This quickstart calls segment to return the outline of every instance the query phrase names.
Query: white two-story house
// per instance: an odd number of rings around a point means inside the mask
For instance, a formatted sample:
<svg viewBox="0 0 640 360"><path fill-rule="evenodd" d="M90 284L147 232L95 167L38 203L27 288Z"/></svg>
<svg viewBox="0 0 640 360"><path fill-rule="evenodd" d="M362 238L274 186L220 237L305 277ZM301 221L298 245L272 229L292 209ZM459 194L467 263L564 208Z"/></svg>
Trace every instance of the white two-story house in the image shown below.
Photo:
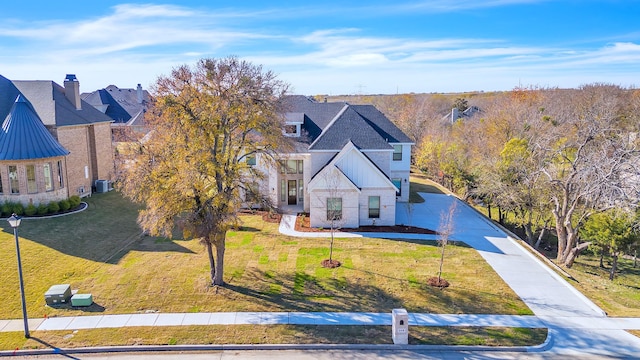
<svg viewBox="0 0 640 360"><path fill-rule="evenodd" d="M260 154L248 157L247 162L264 172L266 176L260 188L268 193L272 203L283 209L289 208L300 209L309 214L311 227L329 227L333 217L342 228L353 228L366 225L395 225L396 201L407 202L409 197L410 154L413 141L372 105L353 105L343 102L317 102L304 96L288 96L287 100L284 133L294 141L293 151L278 156L280 160L276 170L260 159Z"/></svg>

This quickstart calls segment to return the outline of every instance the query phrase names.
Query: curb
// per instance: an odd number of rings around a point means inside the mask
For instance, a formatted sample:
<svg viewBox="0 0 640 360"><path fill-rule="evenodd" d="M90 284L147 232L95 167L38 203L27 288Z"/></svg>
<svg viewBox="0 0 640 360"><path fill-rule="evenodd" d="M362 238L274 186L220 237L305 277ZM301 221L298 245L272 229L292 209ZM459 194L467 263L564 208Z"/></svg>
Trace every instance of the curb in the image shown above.
<svg viewBox="0 0 640 360"><path fill-rule="evenodd" d="M200 351L268 351L291 350L323 351L332 350L357 351L396 351L400 350L440 352L445 351L457 351L510 352L532 353L548 351L553 345L550 332L545 342L539 345L529 346L498 347L484 346L454 345L423 345L365 344L231 344L209 345L151 345L129 346L97 347L72 348L66 349L57 348L7 351L0 351L0 357L13 356L62 355L69 354L125 353L132 352L177 352Z"/></svg>

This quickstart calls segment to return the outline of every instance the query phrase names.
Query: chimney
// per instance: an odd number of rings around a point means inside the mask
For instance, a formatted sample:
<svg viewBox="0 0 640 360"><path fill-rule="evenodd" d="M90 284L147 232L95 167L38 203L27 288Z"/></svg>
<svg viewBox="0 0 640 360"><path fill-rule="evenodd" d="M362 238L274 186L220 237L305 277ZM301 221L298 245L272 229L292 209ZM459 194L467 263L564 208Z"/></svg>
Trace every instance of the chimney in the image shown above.
<svg viewBox="0 0 640 360"><path fill-rule="evenodd" d="M141 85L142 84L137 84L137 102L140 104L144 103L143 102L143 91Z"/></svg>
<svg viewBox="0 0 640 360"><path fill-rule="evenodd" d="M65 95L75 107L77 111L81 109L81 100L79 90L79 83L75 75L76 74L67 74L64 83Z"/></svg>

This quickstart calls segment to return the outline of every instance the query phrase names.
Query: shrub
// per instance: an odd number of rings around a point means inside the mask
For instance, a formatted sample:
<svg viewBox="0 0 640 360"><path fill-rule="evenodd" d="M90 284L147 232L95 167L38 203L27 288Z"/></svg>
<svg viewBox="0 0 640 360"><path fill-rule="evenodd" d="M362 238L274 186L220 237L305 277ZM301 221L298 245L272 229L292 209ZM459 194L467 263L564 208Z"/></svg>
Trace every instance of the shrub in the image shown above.
<svg viewBox="0 0 640 360"><path fill-rule="evenodd" d="M2 215L7 217L11 216L11 215L13 211L13 204L8 201L5 201L2 206L1 209Z"/></svg>
<svg viewBox="0 0 640 360"><path fill-rule="evenodd" d="M81 202L81 198L77 195L73 195L68 199L70 204L71 209L72 208L75 208L79 206Z"/></svg>
<svg viewBox="0 0 640 360"><path fill-rule="evenodd" d="M66 211L70 209L71 207L69 200L61 200L59 203L59 207L61 211Z"/></svg>
<svg viewBox="0 0 640 360"><path fill-rule="evenodd" d="M49 213L55 213L59 212L60 208L58 202L56 201L51 201L50 203L49 201L48 207Z"/></svg>
<svg viewBox="0 0 640 360"><path fill-rule="evenodd" d="M45 215L49 212L48 205L44 203L42 203L38 205L37 210L37 214L40 215Z"/></svg>
<svg viewBox="0 0 640 360"><path fill-rule="evenodd" d="M24 213L24 206L20 203L14 203L12 209L14 214L15 213L17 215L23 215Z"/></svg>
<svg viewBox="0 0 640 360"><path fill-rule="evenodd" d="M31 204L28 204L24 211L25 215L28 216L32 216L36 214L37 212L37 208L34 204L30 203Z"/></svg>

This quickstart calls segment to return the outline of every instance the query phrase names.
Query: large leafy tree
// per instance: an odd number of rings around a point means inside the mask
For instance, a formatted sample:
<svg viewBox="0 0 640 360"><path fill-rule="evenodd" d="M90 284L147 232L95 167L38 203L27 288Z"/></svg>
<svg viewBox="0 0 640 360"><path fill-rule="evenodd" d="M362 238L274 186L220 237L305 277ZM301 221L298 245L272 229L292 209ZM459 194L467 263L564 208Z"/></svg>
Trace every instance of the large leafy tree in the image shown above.
<svg viewBox="0 0 640 360"><path fill-rule="evenodd" d="M237 222L236 215L247 192L256 192L255 181L265 175L246 164L245 157L259 153L266 159L282 142L281 101L287 90L287 85L277 79L274 74L248 62L232 57L220 59L202 59L193 66L184 65L173 69L170 75L159 77L153 88L155 101L149 119L150 133L140 141L138 151L122 154L128 158L121 162L121 189L128 198L145 205L138 218L141 227L154 235L170 235L177 226L186 236L200 239L206 248L210 264L212 285L223 285L223 273L226 230ZM252 201L259 197L259 193L250 193Z"/></svg>
<svg viewBox="0 0 640 360"><path fill-rule="evenodd" d="M619 211L606 211L608 212L599 213L592 215L586 222L581 231L581 235L585 238L594 242L594 245L610 254L613 260L610 270L609 279L613 280L615 276L619 256L639 239L634 227L634 219L630 216Z"/></svg>

